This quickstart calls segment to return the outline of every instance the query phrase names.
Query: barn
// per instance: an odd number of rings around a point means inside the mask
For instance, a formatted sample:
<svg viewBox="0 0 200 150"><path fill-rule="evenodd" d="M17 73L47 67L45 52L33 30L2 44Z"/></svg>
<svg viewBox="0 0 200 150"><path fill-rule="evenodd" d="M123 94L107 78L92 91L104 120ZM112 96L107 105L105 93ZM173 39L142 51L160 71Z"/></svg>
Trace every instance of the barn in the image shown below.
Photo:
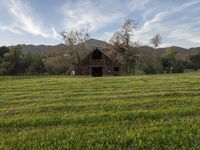
<svg viewBox="0 0 200 150"><path fill-rule="evenodd" d="M95 48L91 53L76 66L75 71L75 75L83 75L100 76L111 75L115 76L119 75L120 67L120 63L118 61L114 61L107 56L100 50L97 48Z"/></svg>

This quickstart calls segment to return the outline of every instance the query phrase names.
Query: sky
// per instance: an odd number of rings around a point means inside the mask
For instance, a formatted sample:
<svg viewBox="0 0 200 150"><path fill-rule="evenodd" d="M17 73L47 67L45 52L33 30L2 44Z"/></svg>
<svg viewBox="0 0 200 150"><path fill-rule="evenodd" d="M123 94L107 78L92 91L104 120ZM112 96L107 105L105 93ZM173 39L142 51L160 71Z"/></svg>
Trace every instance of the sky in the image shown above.
<svg viewBox="0 0 200 150"><path fill-rule="evenodd" d="M5 46L20 44L33 44L38 45L42 44L49 45L54 45L64 43L59 33L65 30L66 31L81 29L87 29L91 38L107 41L111 38L113 34L120 29L125 18L130 18L137 22L137 29L134 33L133 41L138 41L142 44L148 45L151 38L158 33L162 36L162 43L161 47L172 46L179 46L187 48L192 47L200 47L200 0L0 0L0 46L7 45Z"/></svg>

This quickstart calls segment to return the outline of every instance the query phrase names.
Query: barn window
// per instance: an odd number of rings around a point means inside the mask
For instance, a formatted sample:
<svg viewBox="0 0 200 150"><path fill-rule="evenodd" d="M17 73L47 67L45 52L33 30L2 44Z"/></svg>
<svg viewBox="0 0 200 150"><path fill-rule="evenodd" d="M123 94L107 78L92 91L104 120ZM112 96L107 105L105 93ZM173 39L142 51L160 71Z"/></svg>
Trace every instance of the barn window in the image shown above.
<svg viewBox="0 0 200 150"><path fill-rule="evenodd" d="M94 51L92 57L92 59L102 59L102 53L99 51Z"/></svg>

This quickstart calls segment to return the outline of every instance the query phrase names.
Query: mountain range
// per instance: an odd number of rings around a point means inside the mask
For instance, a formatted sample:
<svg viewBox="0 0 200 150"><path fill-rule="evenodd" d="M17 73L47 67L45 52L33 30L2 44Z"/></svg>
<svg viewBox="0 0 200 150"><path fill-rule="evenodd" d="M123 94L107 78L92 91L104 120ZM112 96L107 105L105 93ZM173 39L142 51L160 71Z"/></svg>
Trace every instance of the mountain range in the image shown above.
<svg viewBox="0 0 200 150"><path fill-rule="evenodd" d="M52 52L61 53L59 54L65 53L68 49L69 48L65 45L63 44L59 44L57 45L50 46L48 45L22 45L22 52L25 53L31 52L32 53L40 54L44 54L47 52ZM200 47L192 48L188 49L180 47L174 46L169 47L156 49L157 52L161 54L162 53L163 53L166 48L170 48L172 47L176 49L177 53L177 54L187 56L195 54L200 53ZM92 49L97 47L101 49L105 48L108 44L107 42L95 39L90 39L86 41L85 44L86 49L85 50L89 51ZM141 52L144 53L151 53L156 50L155 49L151 47L147 46L141 46Z"/></svg>

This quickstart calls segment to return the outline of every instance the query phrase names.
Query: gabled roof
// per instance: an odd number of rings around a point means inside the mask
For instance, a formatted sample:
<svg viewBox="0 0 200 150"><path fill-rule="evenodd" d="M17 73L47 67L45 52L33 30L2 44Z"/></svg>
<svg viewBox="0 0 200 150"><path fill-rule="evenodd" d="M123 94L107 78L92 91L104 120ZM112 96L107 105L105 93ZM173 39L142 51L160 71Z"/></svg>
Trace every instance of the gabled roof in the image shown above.
<svg viewBox="0 0 200 150"><path fill-rule="evenodd" d="M85 58L81 60L80 64L86 60L90 55L96 51L100 51L102 54L113 62L120 64L118 61L114 61L108 56L103 52L102 53L102 49L101 51L100 49L96 47L97 48L95 48L92 50L91 51Z"/></svg>

